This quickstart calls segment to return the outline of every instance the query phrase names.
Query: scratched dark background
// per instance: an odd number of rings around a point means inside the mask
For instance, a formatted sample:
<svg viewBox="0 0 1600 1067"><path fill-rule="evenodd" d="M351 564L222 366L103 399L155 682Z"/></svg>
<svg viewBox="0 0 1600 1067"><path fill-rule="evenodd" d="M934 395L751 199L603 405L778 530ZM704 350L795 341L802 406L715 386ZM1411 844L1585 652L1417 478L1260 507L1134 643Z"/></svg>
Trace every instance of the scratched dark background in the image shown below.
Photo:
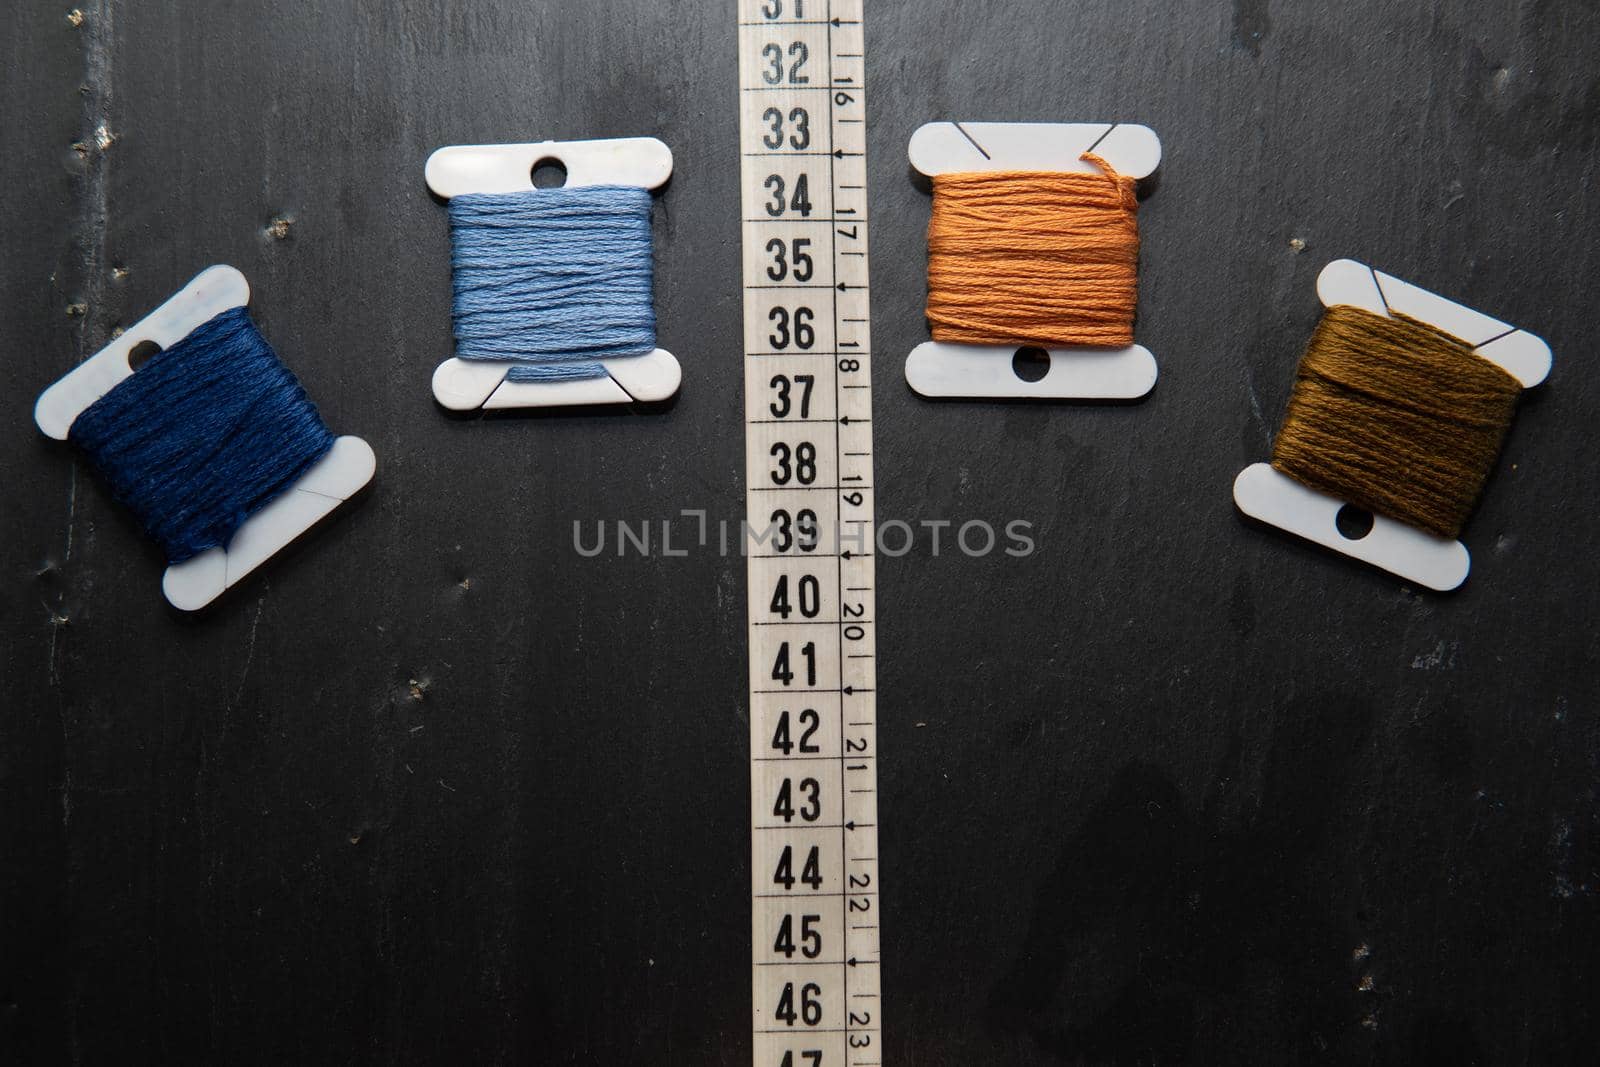
<svg viewBox="0 0 1600 1067"><path fill-rule="evenodd" d="M0 339L8 387L0 429L4 595L0 730L0 1063L748 1063L743 563L735 558L579 558L573 521L663 519L693 507L736 521L742 509L734 10L731 3L88 1L75 28L63 3L20 0L0 14ZM1600 8L1586 1L868 2L879 518L1032 520L1040 550L1026 561L929 552L879 561L886 1062L892 1064L1590 1063L1600 1039L1600 703L1597 699L1594 310L1600 206ZM1232 475L1268 453L1326 260L1350 254L1545 335L1558 357L1550 382L1527 401L1467 538L1476 568L1464 591L1438 596L1245 524L1230 504ZM902 356L922 339L927 198L909 181L903 148L914 127L929 119L1137 119L1162 133L1167 157L1145 205L1140 334L1163 368L1154 396L1127 408L925 403L903 385ZM211 262L235 263L254 283L256 318L338 430L365 435L381 458L372 492L200 619L164 607L158 554L68 448L41 438L29 416L37 392ZM681 398L665 412L453 420L434 407L428 376L450 349L445 214L421 181L426 153L446 143L644 133L671 144L678 169L657 210L661 339L687 367Z"/></svg>

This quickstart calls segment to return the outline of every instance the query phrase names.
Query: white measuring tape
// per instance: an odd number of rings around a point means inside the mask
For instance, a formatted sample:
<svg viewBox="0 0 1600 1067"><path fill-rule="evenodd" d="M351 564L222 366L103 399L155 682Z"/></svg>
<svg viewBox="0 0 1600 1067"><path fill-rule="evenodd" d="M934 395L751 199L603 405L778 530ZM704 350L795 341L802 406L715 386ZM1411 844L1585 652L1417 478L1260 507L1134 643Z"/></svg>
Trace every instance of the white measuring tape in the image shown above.
<svg viewBox="0 0 1600 1067"><path fill-rule="evenodd" d="M873 487L862 0L739 0L747 519L756 536L747 547L751 766L753 1050L756 1067L875 1067L882 1064L880 988Z"/></svg>

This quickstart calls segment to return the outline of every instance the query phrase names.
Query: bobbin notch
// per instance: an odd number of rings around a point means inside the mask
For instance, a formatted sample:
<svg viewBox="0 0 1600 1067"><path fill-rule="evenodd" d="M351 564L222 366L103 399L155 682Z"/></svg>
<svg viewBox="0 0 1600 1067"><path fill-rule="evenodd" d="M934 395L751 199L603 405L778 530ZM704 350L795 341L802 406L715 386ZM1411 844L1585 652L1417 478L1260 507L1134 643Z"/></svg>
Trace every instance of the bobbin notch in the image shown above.
<svg viewBox="0 0 1600 1067"><path fill-rule="evenodd" d="M1233 487L1234 499L1240 510L1253 518L1436 591L1450 591L1462 585L1470 571L1470 553L1460 541L1439 538L1387 517L1374 515L1371 530L1360 538L1348 538L1338 529L1337 517L1345 502L1305 486L1265 463L1254 464L1238 474ZM1528 388L1543 382L1551 366L1551 350L1541 338L1350 259L1330 262L1318 277L1317 290L1324 307L1350 305L1384 317L1399 311L1474 345L1476 353L1504 368Z"/></svg>
<svg viewBox="0 0 1600 1067"><path fill-rule="evenodd" d="M1100 173L1099 168L1082 157L1092 151L1123 176L1140 180L1154 173L1161 159L1160 139L1147 126L1117 123L1020 123L936 122L921 126L911 137L907 154L914 169L929 177L953 173L1027 171L1061 173ZM1159 371L1152 352L1138 344L1123 348L1083 347L1048 349L1048 370L1040 377L1025 379L1013 372L1013 358L1020 350L1015 346L994 346L931 341L917 346L908 357L904 373L911 388L925 398L1135 400L1146 396L1155 386Z"/></svg>
<svg viewBox="0 0 1600 1067"><path fill-rule="evenodd" d="M376 458L368 443L358 437L337 437L331 449L284 492L243 522L226 546L213 548L165 569L163 592L172 606L188 612L204 607L304 533L368 483L375 472ZM244 275L231 266L217 265L204 270L175 295L43 392L35 406L35 422L46 435L64 441L78 416L135 372L128 359L135 348L148 341L166 349L221 313L248 305L250 290Z"/></svg>
<svg viewBox="0 0 1600 1067"><path fill-rule="evenodd" d="M668 182L674 165L669 147L659 139L646 137L596 140L446 147L434 151L424 170L430 191L446 199L470 193L505 194L535 190L532 173L537 164L553 159L566 169L564 188L617 185L656 189ZM671 352L658 347L647 354L599 360L608 377L556 382L517 382L505 380L515 361L448 359L436 368L431 383L438 404L454 411L521 409L663 401L675 395L682 381L681 367Z"/></svg>

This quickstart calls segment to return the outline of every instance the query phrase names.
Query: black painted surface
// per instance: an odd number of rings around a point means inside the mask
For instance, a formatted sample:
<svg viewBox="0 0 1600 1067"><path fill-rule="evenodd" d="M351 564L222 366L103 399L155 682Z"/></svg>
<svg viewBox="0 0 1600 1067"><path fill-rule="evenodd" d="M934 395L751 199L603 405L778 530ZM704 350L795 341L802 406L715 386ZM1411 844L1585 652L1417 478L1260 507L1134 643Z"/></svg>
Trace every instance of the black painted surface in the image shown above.
<svg viewBox="0 0 1600 1067"><path fill-rule="evenodd" d="M733 5L612 2L92 3L75 29L59 5L28 0L0 25L0 349L9 363L0 439L5 607L0 742L0 1062L747 1063L743 566L736 558L581 559L570 546L573 520L739 517L742 479ZM1582 0L1469 3L1112 2L976 4L869 2L880 518L1033 520L1040 550L1024 561L917 550L879 563L888 1064L1431 1062L1592 1063L1600 952L1600 708L1597 703L1593 329L1600 10ZM1467 540L1477 569L1463 592L1437 597L1246 525L1229 502L1233 473L1267 454L1327 259L1351 254L1542 333L1558 354L1552 381L1526 404ZM918 123L941 118L1141 119L1162 132L1167 160L1146 207L1140 336L1163 366L1156 395L1132 408L925 404L903 386L902 355L921 339L926 198L908 179L903 145ZM67 448L41 439L28 418L35 393L210 262L233 262L253 280L255 317L338 429L367 436L381 457L373 492L203 618L164 609L158 556ZM681 399L664 412L453 420L433 406L427 379L449 348L446 220L420 179L426 152L444 143L638 133L662 136L678 169L657 210L661 337L688 369Z"/></svg>

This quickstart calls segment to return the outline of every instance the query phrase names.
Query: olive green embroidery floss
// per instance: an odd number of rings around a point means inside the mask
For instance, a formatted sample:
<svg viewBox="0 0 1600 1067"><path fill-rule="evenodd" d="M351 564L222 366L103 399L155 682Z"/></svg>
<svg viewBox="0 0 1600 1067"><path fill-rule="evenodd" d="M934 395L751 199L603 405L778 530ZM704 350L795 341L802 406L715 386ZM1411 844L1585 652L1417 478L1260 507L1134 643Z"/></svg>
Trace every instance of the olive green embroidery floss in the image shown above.
<svg viewBox="0 0 1600 1067"><path fill-rule="evenodd" d="M1470 345L1430 325L1404 315L1388 317L1350 306L1335 306L1325 310L1302 359L1283 424L1275 442L1272 464L1277 470L1311 488L1443 538L1455 538L1477 502L1509 428L1522 385L1513 375L1475 353Z"/></svg>

